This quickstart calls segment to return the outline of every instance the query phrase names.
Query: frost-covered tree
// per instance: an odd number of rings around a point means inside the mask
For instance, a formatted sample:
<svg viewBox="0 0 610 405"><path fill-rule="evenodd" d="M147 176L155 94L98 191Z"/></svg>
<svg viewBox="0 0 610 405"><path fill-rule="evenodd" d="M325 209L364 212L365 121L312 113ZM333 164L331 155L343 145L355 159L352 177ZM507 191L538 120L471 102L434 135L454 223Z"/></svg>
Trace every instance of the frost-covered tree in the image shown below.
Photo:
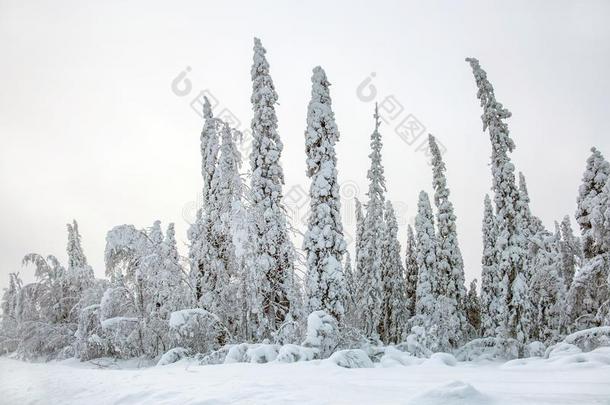
<svg viewBox="0 0 610 405"><path fill-rule="evenodd" d="M240 311L236 299L238 295L239 283L243 281L241 271L235 251L234 239L236 206L241 206L243 191L243 185L239 170L241 166L241 156L234 140L241 139L241 133L231 128L227 123L223 123L221 131L221 145L216 168L211 181L208 212L211 222L211 231L209 241L209 266L205 283L207 287L203 293L204 308L218 316L232 333L237 333L239 326Z"/></svg>
<svg viewBox="0 0 610 405"><path fill-rule="evenodd" d="M477 95L483 108L482 122L484 131L488 130L492 146L492 155L491 162L497 232L495 248L500 278L501 321L499 333L504 337L513 338L522 344L527 341L528 305L525 264L527 254L524 221L519 211L520 194L515 181L514 167L509 156L515 146L509 134L509 129L504 121L512 115L501 103L496 100L493 87L487 78L487 74L480 66L477 59L467 58L473 71L478 89Z"/></svg>
<svg viewBox="0 0 610 405"><path fill-rule="evenodd" d="M567 305L567 322L569 332L581 329L610 323L610 289L609 284L610 264L610 211L609 206L610 186L608 178L610 170L610 165L596 148L591 148L592 155L588 158L582 184L579 189L579 194L577 201L576 219L581 229L583 259L582 264L575 276L568 292Z"/></svg>
<svg viewBox="0 0 610 405"><path fill-rule="evenodd" d="M463 341L468 332L468 327L465 309L466 290L464 283L464 268L463 261L457 238L456 221L453 206L449 198L450 192L448 188L445 174L446 168L434 136L429 135L429 146L432 157L434 200L437 208L436 222L438 231L437 236L436 251L437 269L440 276L438 293L445 296L447 304L451 306L445 315L448 319L451 346L456 347Z"/></svg>
<svg viewBox="0 0 610 405"><path fill-rule="evenodd" d="M346 250L344 258L343 271L344 275L346 291L345 298L345 317L346 321L344 322L350 325L354 324L356 318L356 314L358 310L355 304L355 297L356 293L355 284L355 276L352 265L351 257L350 252Z"/></svg>
<svg viewBox="0 0 610 405"><path fill-rule="evenodd" d="M542 221L537 217L532 214L529 204L530 204L530 199L525 176L519 171L519 182L518 184L520 200L519 199L518 209L523 220L525 237L528 238L535 236L537 233L545 231Z"/></svg>
<svg viewBox="0 0 610 405"><path fill-rule="evenodd" d="M17 315L17 307L19 294L22 287L22 281L17 273L10 273L8 287L4 289L0 306L1 310L0 315L0 353L7 353L15 351L19 343Z"/></svg>
<svg viewBox="0 0 610 405"><path fill-rule="evenodd" d="M200 148L202 160L203 195L203 208L209 203L211 184L217 164L218 155L220 147L219 134L219 121L213 117L212 109L208 98L204 96L203 112L204 124L200 138Z"/></svg>
<svg viewBox="0 0 610 405"><path fill-rule="evenodd" d="M280 161L283 145L277 131L277 117L274 109L278 98L269 70L269 64L265 56L266 52L259 39L255 37L253 64L251 69L252 89L251 101L254 114L251 125L253 139L250 158L251 170L251 197L256 219L256 254L259 271L264 274L262 290L266 335L271 336L288 319L299 315L299 301L296 278L294 271L295 251L289 235L287 219L282 202L282 189L284 182L284 176Z"/></svg>
<svg viewBox="0 0 610 405"><path fill-rule="evenodd" d="M68 294L72 297L73 303L73 318L78 319L80 310L99 301L99 294L91 294L91 290L94 286L95 280L93 269L89 266L82 247L81 236L79 231L77 222L74 220L72 224L67 224L68 236L67 250L68 260L68 266L66 270L66 282L68 286Z"/></svg>
<svg viewBox="0 0 610 405"><path fill-rule="evenodd" d="M565 287L561 272L561 255L559 249L559 228L554 236L547 232L539 232L532 239L533 250L529 252L532 259L532 274L529 289L530 306L531 312L530 335L532 339L548 343L554 343L558 340L561 333L562 314L565 297Z"/></svg>
<svg viewBox="0 0 610 405"><path fill-rule="evenodd" d="M582 248L585 259L590 259L603 252L603 248L597 243L592 231L591 214L594 209L599 205L599 197L602 193L603 188L608 181L610 174L610 164L597 148L591 148L592 155L587 159L586 168L582 178L582 183L579 189L579 194L577 200L576 220L580 227L582 235Z"/></svg>
<svg viewBox="0 0 610 405"><path fill-rule="evenodd" d="M398 225L394 209L390 201L386 201L384 213L384 217L386 225L384 234L379 236L382 237L381 270L382 292L381 318L378 329L379 336L384 343L389 344L391 343L396 344L401 342L406 324L409 317L405 292L405 286L404 269L400 253L400 244L398 240Z"/></svg>
<svg viewBox="0 0 610 405"><path fill-rule="evenodd" d="M437 336L438 328L441 326L436 323L439 317L438 309L439 307L439 297L437 293L439 289L439 276L437 267L436 250L436 235L434 227L434 218L428 195L422 190L419 195L417 215L415 219L415 226L417 245L417 255L418 275L416 295L417 299L416 304L416 317L412 322L414 327L423 327L431 341L429 349L433 350L437 348L439 337Z"/></svg>
<svg viewBox="0 0 610 405"><path fill-rule="evenodd" d="M362 205L358 198L355 198L355 213L356 227L355 234L356 232L355 241L355 260L354 273L353 288L354 292L352 298L357 308L359 306L360 300L364 298L364 292L361 290L367 286L362 284L364 282L366 273L364 269L365 261L365 256L361 252L363 251L364 221L364 217ZM354 320L357 323L353 325L359 327L362 325L357 325L358 321Z"/></svg>
<svg viewBox="0 0 610 405"><path fill-rule="evenodd" d="M212 180L216 169L219 147L219 134L222 123L217 119L213 117L211 106L207 97L204 98L203 111L204 123L200 138L200 148L202 163L203 190L202 195L202 207L198 210L195 222L189 227L188 236L190 242L189 249L189 257L191 268L191 276L194 287L194 298L199 302L203 297L205 293L210 291L214 286L206 285L206 281L214 278L206 272L210 271L211 265L209 261L213 253L211 244L213 219L210 214L210 193Z"/></svg>
<svg viewBox="0 0 610 405"><path fill-rule="evenodd" d="M501 281L495 247L496 235L497 230L491 201L488 195L485 195L484 204L484 212L482 228L483 241L481 298L480 299L482 336L487 337L496 336L496 332L501 322L501 317L502 305L499 286Z"/></svg>
<svg viewBox="0 0 610 405"><path fill-rule="evenodd" d="M19 326L19 337L20 341L18 352L23 358L32 358L40 356L44 356L49 359L59 356L64 357L60 353L71 349L76 326L78 313L73 312L76 299L70 295L66 269L55 256L49 254L46 258L38 254L30 253L23 258L23 265L34 265L36 282L27 285L21 288L17 305L17 319Z"/></svg>
<svg viewBox="0 0 610 405"><path fill-rule="evenodd" d="M480 336L481 322L481 311L479 298L477 290L477 280L473 279L471 283L467 294L465 306L466 313L468 322L470 329L468 336L472 338Z"/></svg>
<svg viewBox="0 0 610 405"><path fill-rule="evenodd" d="M323 69L318 66L313 69L311 96L308 108L307 121L307 128L305 132L305 149L307 157L307 176L311 179L310 192L310 211L307 231L304 236L303 246L306 257L307 271L305 280L306 300L306 313L322 310L331 315L340 323L345 311L345 281L343 276L342 259L346 249L341 220L339 186L337 178L337 161L335 146L339 139L339 132L335 121L329 89L330 84Z"/></svg>
<svg viewBox="0 0 610 405"><path fill-rule="evenodd" d="M519 181L518 185L519 191L519 201L517 208L519 215L523 222L523 232L528 254L526 258L523 272L525 281L529 285L531 279L535 271L535 254L529 254L538 250L537 242L542 236L548 234L540 219L532 214L530 207L530 199L524 174L519 171Z"/></svg>
<svg viewBox="0 0 610 405"><path fill-rule="evenodd" d="M381 159L381 153L382 143L379 128L380 124L378 110L376 105L374 114L375 122L375 128L371 136L371 152L369 156L371 162L367 175L369 186L367 194L368 199L361 242L361 247L358 252L358 279L359 291L358 302L361 309L360 320L360 327L368 337L376 337L379 324L381 320L382 291L383 287L381 277L382 260L381 253L382 241L380 237L384 232L385 224L383 219L385 183L384 171Z"/></svg>
<svg viewBox="0 0 610 405"><path fill-rule="evenodd" d="M582 248L580 243L580 239L574 236L569 216L566 215L563 219L560 225L561 239L559 243L562 260L562 276L564 280L566 289L568 289L572 283L577 266L580 266L582 259Z"/></svg>
<svg viewBox="0 0 610 405"><path fill-rule="evenodd" d="M591 212L590 217L593 242L597 247L599 253L593 260L603 263L600 284L596 292L600 305L596 315L596 321L603 325L610 325L610 178L605 185L597 199L597 203ZM605 284L603 279L605 276Z"/></svg>
<svg viewBox="0 0 610 405"><path fill-rule="evenodd" d="M111 278L111 286L105 292L100 304L99 315L103 330L109 341L112 351L123 357L143 355L154 357L169 349L169 318L172 312L190 303L181 276L182 272L177 261L177 252L175 243L173 224L168 228L167 235L163 234L160 221L155 221L152 227L143 230L137 229L132 225L119 225L107 233L105 254L106 274Z"/></svg>
<svg viewBox="0 0 610 405"><path fill-rule="evenodd" d="M412 226L408 224L407 231L407 239L405 257L405 294L407 302L407 309L409 317L415 316L416 311L416 303L417 299L416 295L418 275L417 252L417 246Z"/></svg>

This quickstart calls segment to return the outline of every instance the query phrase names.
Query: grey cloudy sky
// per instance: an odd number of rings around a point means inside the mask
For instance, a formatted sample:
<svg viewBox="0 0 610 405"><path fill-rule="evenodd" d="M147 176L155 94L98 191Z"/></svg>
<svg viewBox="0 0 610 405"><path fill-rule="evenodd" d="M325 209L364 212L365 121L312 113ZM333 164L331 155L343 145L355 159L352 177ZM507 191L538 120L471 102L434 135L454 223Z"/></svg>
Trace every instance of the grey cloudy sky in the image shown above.
<svg viewBox="0 0 610 405"><path fill-rule="evenodd" d="M338 149L340 181L346 184L344 208L353 208L352 192L364 198L369 136L373 126L371 92L397 117L382 126L388 197L397 204L403 222L400 235L404 246L405 225L414 215L419 189L431 190L431 172L424 153L418 147L424 137L409 145L394 130L402 120L415 118L446 147L446 163L468 280L480 274L482 200L491 183L489 167L490 144L482 129L474 80L464 57L478 57L495 87L497 98L514 113L508 124L517 147L512 159L527 178L534 212L548 225L575 210L575 198L589 148L594 144L610 155L610 2L579 1L473 2L344 1L172 2L138 1L41 1L0 0L0 138L0 287L6 286L7 273L20 270L26 281L32 280L32 269L20 267L25 252L54 253L65 261L66 223L75 217L79 222L86 252L98 276L103 275L103 252L107 230L125 222L144 228L157 219L176 222L179 241L185 252L187 223L201 186L199 143L201 120L189 103L206 88L218 101L217 114L228 108L246 129L250 119L250 71L253 35L259 36L266 47L280 101L278 108L280 134L285 145L282 159L286 177L286 191L307 188L303 135L312 67L323 65L332 84L331 92L341 137ZM191 91L181 96L172 91L172 81L187 67ZM353 234L353 215L344 214L347 231Z"/></svg>

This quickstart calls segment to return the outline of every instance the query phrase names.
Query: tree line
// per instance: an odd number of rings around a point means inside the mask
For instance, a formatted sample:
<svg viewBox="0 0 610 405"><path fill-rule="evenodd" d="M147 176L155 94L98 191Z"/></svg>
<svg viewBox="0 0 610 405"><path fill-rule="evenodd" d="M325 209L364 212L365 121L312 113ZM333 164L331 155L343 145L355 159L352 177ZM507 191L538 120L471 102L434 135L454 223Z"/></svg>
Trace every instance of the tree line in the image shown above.
<svg viewBox="0 0 610 405"><path fill-rule="evenodd" d="M310 180L310 210L302 248L306 274L301 278L296 271L300 256L292 241L291 230L282 199L284 176L281 161L283 144L278 133L275 106L278 100L264 46L255 38L252 68L252 145L247 176L242 174L242 156L237 146L243 134L213 115L209 100L204 100L201 139L203 203L188 231L188 258L179 256L173 223L164 230L158 220L146 230L123 224L108 231L104 258L106 279L96 279L84 253L77 223L68 224L67 267L52 255L27 254L22 262L35 266L35 282L24 285L16 272L11 274L1 302L0 350L27 358L155 357L178 347L194 353L212 352L227 344L245 342L300 343L306 336L308 314L324 312L323 320L336 324L336 349L415 341L428 352L453 351L479 340L492 345L512 344L521 356L531 342L556 343L572 332L610 324L609 256L610 248L610 165L596 148L592 148L578 193L575 217L581 236L574 235L569 215L548 230L532 212L524 174L517 171L509 156L515 147L506 120L512 115L496 98L494 89L477 59L467 58L475 79L483 127L491 142L492 197L483 196L481 288L474 279L467 290L455 216L442 154L433 135L428 136L432 173L432 192L420 191L414 227L408 226L404 251L397 236L399 227L392 204L386 197L387 187L384 173L379 115L376 106L370 143L367 202L356 201L355 258L351 258L344 239L335 147L340 138L325 71L319 66L313 69L305 133L306 173Z"/></svg>

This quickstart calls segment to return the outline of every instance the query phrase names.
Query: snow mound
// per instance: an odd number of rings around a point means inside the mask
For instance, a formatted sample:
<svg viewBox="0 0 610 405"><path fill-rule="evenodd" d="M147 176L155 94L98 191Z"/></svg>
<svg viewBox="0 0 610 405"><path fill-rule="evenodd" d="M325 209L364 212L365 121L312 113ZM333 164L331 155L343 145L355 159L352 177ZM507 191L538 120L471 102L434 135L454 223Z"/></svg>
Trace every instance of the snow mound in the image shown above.
<svg viewBox="0 0 610 405"><path fill-rule="evenodd" d="M551 359L568 355L576 354L582 352L582 350L576 346L568 343L561 342L557 344L550 347L545 351L544 358Z"/></svg>
<svg viewBox="0 0 610 405"><path fill-rule="evenodd" d="M226 358L230 348L230 346L224 346L219 349L205 354L197 354L196 359L200 365L212 365L223 364Z"/></svg>
<svg viewBox="0 0 610 405"><path fill-rule="evenodd" d="M190 322L193 317L198 316L204 317L208 317L212 316L216 318L216 316L201 308L194 308L190 309L186 309L177 311L171 313L169 321L169 326L172 328L177 329L182 327Z"/></svg>
<svg viewBox="0 0 610 405"><path fill-rule="evenodd" d="M309 361L314 359L316 355L317 351L315 349L292 344L288 344L281 347L277 356L277 361L281 363L290 363L304 361Z"/></svg>
<svg viewBox="0 0 610 405"><path fill-rule="evenodd" d="M590 351L598 347L606 346L610 346L610 326L602 326L579 331L567 336L563 342L574 345L585 351Z"/></svg>
<svg viewBox="0 0 610 405"><path fill-rule="evenodd" d="M429 390L411 399L409 404L426 405L466 405L491 404L490 398L482 394L471 385L460 381L453 381L440 387Z"/></svg>
<svg viewBox="0 0 610 405"><path fill-rule="evenodd" d="M269 344L249 344L243 343L237 345L231 346L224 361L225 364L236 363L267 363L276 360L280 347L279 345Z"/></svg>
<svg viewBox="0 0 610 405"><path fill-rule="evenodd" d="M507 339L493 337L474 339L458 349L455 353L455 357L459 361L492 360L500 359L509 360L517 358L519 351L519 343L514 339Z"/></svg>
<svg viewBox="0 0 610 405"><path fill-rule="evenodd" d="M358 349L353 349L351 350L344 350L338 351L332 354L328 360L328 361L337 365L338 366L346 368L372 368L374 367L373 363L366 353L362 350Z"/></svg>
<svg viewBox="0 0 610 405"><path fill-rule="evenodd" d="M385 347L384 355L381 357L380 362L382 367L406 366L419 365L425 360L414 356L410 353L399 350L396 348L391 346Z"/></svg>
<svg viewBox="0 0 610 405"><path fill-rule="evenodd" d="M610 365L610 347L601 347L589 352L583 352L577 347L573 345L565 343L561 343L552 346L548 349L544 359L538 358L515 359L504 364L499 368L504 369L508 369L517 367L521 367L544 370L550 369L570 369L593 368L604 367Z"/></svg>
<svg viewBox="0 0 610 405"><path fill-rule="evenodd" d="M435 365L448 366L452 367L456 366L457 362L456 358L452 355L448 353L439 352L432 354L430 358L424 361L424 365Z"/></svg>
<svg viewBox="0 0 610 405"><path fill-rule="evenodd" d="M543 342L535 341L526 345L525 352L528 358L529 357L543 357L545 353L546 349L546 347Z"/></svg>
<svg viewBox="0 0 610 405"><path fill-rule="evenodd" d="M190 352L187 348L178 347L169 350L163 355L157 364L157 366L162 366L174 363L188 356Z"/></svg>

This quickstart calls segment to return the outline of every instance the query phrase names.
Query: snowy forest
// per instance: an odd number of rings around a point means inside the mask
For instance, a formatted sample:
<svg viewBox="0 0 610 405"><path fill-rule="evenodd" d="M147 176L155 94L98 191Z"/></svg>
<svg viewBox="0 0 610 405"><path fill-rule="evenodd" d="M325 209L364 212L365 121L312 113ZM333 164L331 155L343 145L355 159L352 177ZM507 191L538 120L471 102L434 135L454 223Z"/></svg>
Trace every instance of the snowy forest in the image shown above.
<svg viewBox="0 0 610 405"><path fill-rule="evenodd" d="M201 143L202 206L188 232L188 258L179 255L174 226L155 221L146 230L123 224L108 230L104 255L106 279L97 279L84 251L77 221L67 224L67 263L63 263L54 255L27 253L22 262L35 270L36 281L25 285L17 272L10 274L9 287L3 292L0 323L0 352L21 359L34 361L75 358L85 361L105 357L124 359L145 358L165 365L189 356L205 364L229 362L307 361L345 354L337 362L375 362L382 348L391 346L420 358L443 351L462 361L483 357L505 359L540 356L553 346L565 342L592 347L610 343L610 164L596 147L583 160L582 184L574 184L577 211L557 220L553 229L547 229L531 209L525 175L510 160L515 144L506 121L512 114L496 97L493 85L477 59L467 58L464 67L472 70L474 81L472 102L481 104L482 135L490 136L492 189L489 195L480 196L482 215L481 276L467 286L451 194L451 168L446 167L434 135L428 137L433 182L429 191L420 191L414 226L408 225L406 241L398 238L399 225L392 203L388 199L383 160L383 130L377 109L372 110L367 201L356 201L355 245L350 257L342 226L336 147L341 135L333 112L329 78L320 66L313 68L304 135L306 159L303 165L310 180L310 212L306 229L292 229L283 202L282 140L277 129L276 105L278 98L263 45L255 38L251 71L252 143L247 166L238 146L243 134L215 116L206 98ZM303 232L303 246L299 249L293 244L293 233Z"/></svg>

